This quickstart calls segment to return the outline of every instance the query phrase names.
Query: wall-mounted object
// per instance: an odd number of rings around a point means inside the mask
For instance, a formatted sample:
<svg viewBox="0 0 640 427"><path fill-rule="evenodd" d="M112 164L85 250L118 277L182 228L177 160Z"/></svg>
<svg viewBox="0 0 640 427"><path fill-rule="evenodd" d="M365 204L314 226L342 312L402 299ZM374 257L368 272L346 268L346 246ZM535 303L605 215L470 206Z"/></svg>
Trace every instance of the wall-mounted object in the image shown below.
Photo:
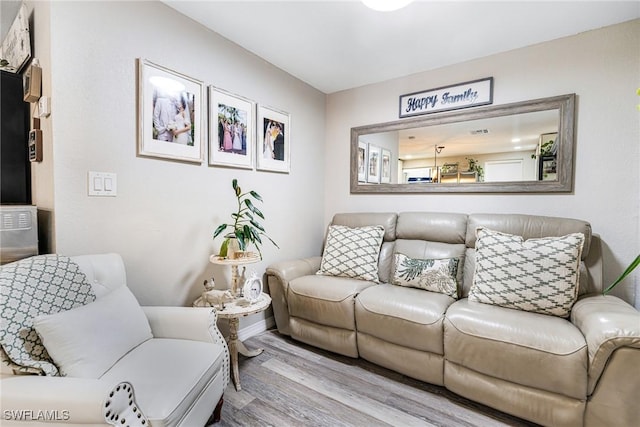
<svg viewBox="0 0 640 427"><path fill-rule="evenodd" d="M38 103L38 116L42 118L43 117L48 117L51 113L51 109L50 98L46 96L43 96L39 98Z"/></svg>
<svg viewBox="0 0 640 427"><path fill-rule="evenodd" d="M568 94L548 98L441 113L384 123L355 127L351 129L351 172L350 183L351 193L548 193L573 191L575 140L574 135L576 94ZM505 157L499 155L506 153L509 160L517 159L515 153L520 153L521 162L516 165L520 172L520 179L515 178L511 171L505 180L502 173L498 175L486 173L484 179L468 182L438 183L432 180L406 178L408 182L401 182L392 175L391 183L373 183L360 181L359 164L361 143L376 139L394 142L386 146L403 161L403 170L417 168L424 169L436 165L434 147L446 140L447 157L438 154L437 159L443 161L459 161L467 157L478 158L483 155L482 166L504 161ZM540 134L557 133L556 163L547 165L547 170L556 172L545 180L539 180L535 160L530 157L538 145ZM528 161L529 174L524 174L524 161ZM529 147L526 153L522 150L525 144ZM517 129L519 134L513 135L513 129ZM515 143L515 135L522 139Z"/></svg>
<svg viewBox="0 0 640 427"><path fill-rule="evenodd" d="M493 77L488 77L483 79L461 83L455 85L436 88L425 91L416 92L400 96L400 104L399 117L403 118L431 113L447 111L492 104L493 100Z"/></svg>
<svg viewBox="0 0 640 427"><path fill-rule="evenodd" d="M29 132L28 149L29 157L29 161L34 162L40 162L43 160L42 153L42 131L39 129L34 129Z"/></svg>
<svg viewBox="0 0 640 427"><path fill-rule="evenodd" d="M138 59L138 156L160 158L201 164L205 147L204 118L205 111L203 82L143 59Z"/></svg>
<svg viewBox="0 0 640 427"><path fill-rule="evenodd" d="M1 69L14 73L19 73L31 56L31 49L30 34L28 16L26 5L24 3L20 8L16 17L8 31L6 37L4 38L0 47L0 57L6 60L9 63Z"/></svg>
<svg viewBox="0 0 640 427"><path fill-rule="evenodd" d="M23 79L24 101L32 103L38 101L41 95L41 82L42 72L41 68L37 66L32 64L26 70L23 75Z"/></svg>

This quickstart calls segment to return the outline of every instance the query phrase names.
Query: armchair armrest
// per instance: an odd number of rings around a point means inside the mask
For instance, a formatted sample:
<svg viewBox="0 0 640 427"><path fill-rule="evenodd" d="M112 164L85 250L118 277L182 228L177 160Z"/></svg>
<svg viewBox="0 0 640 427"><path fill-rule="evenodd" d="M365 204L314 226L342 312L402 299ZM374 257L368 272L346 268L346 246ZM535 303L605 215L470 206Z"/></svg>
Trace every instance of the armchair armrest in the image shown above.
<svg viewBox="0 0 640 427"><path fill-rule="evenodd" d="M622 300L613 296L591 295L578 300L573 307L571 314L571 322L580 329L586 339L589 358L589 373L588 394L592 393L611 355L619 348L626 347L640 349L640 312Z"/></svg>
<svg viewBox="0 0 640 427"><path fill-rule="evenodd" d="M287 296L289 282L294 279L303 276L315 274L319 269L321 261L321 257L312 257L308 258L289 261L284 261L272 264L266 270L267 282L272 300L272 306L277 327L281 334L290 335Z"/></svg>
<svg viewBox="0 0 640 427"><path fill-rule="evenodd" d="M157 338L164 338L183 339L197 341L211 342L219 344L226 344L217 327L217 313L211 308L204 307L200 308L192 307L160 306L144 306L142 308L149 322L153 336Z"/></svg>
<svg viewBox="0 0 640 427"><path fill-rule="evenodd" d="M127 382L116 384L98 379L21 375L2 378L0 384L2 391L2 425L21 425L25 422L61 423L61 425L121 425L126 421L127 425L137 426L149 424L147 419L138 408L133 395L133 387Z"/></svg>

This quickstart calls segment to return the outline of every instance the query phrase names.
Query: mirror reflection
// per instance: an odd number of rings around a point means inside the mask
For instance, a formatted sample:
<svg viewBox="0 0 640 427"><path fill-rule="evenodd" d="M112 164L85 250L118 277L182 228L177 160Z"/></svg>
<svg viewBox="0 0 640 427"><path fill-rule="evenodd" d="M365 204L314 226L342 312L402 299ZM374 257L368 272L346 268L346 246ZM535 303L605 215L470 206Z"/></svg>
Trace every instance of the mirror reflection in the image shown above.
<svg viewBox="0 0 640 427"><path fill-rule="evenodd" d="M431 192L438 191L491 192L570 191L572 182L574 94L564 96L437 115L352 129L352 192Z"/></svg>

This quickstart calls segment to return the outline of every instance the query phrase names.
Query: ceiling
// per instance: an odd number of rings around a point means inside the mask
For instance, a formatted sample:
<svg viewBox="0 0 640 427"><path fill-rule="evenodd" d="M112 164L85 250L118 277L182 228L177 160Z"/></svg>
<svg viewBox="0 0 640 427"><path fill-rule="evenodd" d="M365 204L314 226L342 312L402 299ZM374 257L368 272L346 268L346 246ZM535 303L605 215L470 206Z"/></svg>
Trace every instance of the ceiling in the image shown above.
<svg viewBox="0 0 640 427"><path fill-rule="evenodd" d="M294 1L216 1L162 0L166 4L321 91L327 94L442 67L634 19L640 18L640 1L440 1L416 0L404 9L392 12L378 12L368 9L359 0L325 1L300 0Z"/></svg>

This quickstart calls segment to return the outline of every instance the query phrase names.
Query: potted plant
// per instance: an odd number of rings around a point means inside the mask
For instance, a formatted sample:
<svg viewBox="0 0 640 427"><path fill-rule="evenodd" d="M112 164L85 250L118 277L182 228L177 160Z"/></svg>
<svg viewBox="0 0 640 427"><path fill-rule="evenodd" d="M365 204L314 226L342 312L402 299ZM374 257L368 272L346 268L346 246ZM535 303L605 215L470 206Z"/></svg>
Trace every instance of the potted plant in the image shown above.
<svg viewBox="0 0 640 427"><path fill-rule="evenodd" d="M221 246L219 256L225 258L228 254L229 245L232 244L233 239L237 239L237 244L240 251L246 251L247 247L251 244L255 246L261 259L262 257L260 246L263 242L262 237L266 237L274 246L279 247L265 232L264 228L259 221L260 219L264 220L264 215L254 204L253 200L263 202L261 197L256 191L250 191L243 193L241 188L238 184L237 179L233 179L231 184L237 199L237 211L231 214L233 223L224 223L218 226L213 235L214 239L224 232L229 229Z"/></svg>
<svg viewBox="0 0 640 427"><path fill-rule="evenodd" d="M468 163L468 171L471 172L477 172L478 180L479 182L483 181L484 177L484 171L483 167L479 164L478 160L473 158L467 157L465 157Z"/></svg>

